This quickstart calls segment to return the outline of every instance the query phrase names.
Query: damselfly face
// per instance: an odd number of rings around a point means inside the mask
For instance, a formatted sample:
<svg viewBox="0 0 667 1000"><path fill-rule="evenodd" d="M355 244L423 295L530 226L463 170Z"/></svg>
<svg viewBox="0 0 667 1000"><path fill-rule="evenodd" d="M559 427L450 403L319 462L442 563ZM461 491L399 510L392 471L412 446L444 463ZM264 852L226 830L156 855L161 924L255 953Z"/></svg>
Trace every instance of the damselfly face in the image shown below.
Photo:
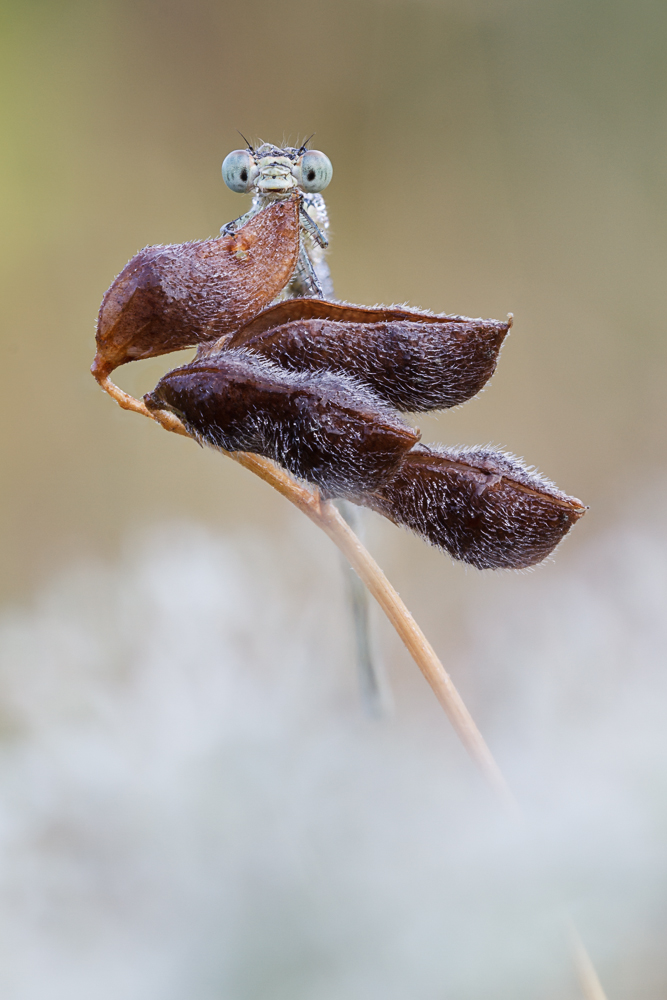
<svg viewBox="0 0 667 1000"><path fill-rule="evenodd" d="M222 166L223 180L230 189L241 194L251 194L253 198L251 209L239 218L221 228L222 235L230 235L273 202L297 196L300 202L300 244L298 261L293 276L284 289L281 298L289 298L309 296L332 299L334 295L330 274L325 258L325 251L328 245L329 222L325 203L321 193L332 180L333 168L328 157L320 151L307 149L305 144L300 147L280 147L263 142L259 147L234 150L225 157Z"/></svg>
<svg viewBox="0 0 667 1000"><path fill-rule="evenodd" d="M256 149L235 150L228 154L222 165L223 180L230 189L238 193L252 193L268 200L284 197L298 189L307 194L321 193L332 180L333 168L326 154L316 150L308 150L305 145L299 148L287 147L281 148L268 143L264 143Z"/></svg>

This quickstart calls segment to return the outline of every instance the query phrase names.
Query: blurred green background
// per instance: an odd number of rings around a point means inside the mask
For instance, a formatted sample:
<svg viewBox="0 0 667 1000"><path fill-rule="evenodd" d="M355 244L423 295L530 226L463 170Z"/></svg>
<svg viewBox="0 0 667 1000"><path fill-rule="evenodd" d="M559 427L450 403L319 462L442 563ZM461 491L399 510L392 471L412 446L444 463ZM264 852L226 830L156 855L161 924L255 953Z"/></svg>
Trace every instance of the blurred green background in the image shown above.
<svg viewBox="0 0 667 1000"><path fill-rule="evenodd" d="M175 2L6 2L2 3L2 146L0 154L2 370L2 594L23 596L71 551L114 552L127 526L187 514L217 526L284 525L288 507L247 473L116 409L88 376L97 308L105 288L141 246L210 236L248 204L220 181L220 160L247 135L279 143L316 133L315 144L333 160L335 172L327 197L332 223L331 264L338 296L362 303L407 301L433 310L497 317L513 311L516 323L494 380L483 396L455 412L420 420L424 439L466 444L493 441L524 457L592 507L564 552L629 504L665 464L664 427L667 114L667 7L653 1L434 0L430 2ZM119 382L135 392L147 390L165 366L157 363L119 372ZM408 537L394 543L409 562L430 557Z"/></svg>
<svg viewBox="0 0 667 1000"><path fill-rule="evenodd" d="M579 901L583 926L614 999L664 996L666 747L660 698L664 697L667 536L664 531L667 262L667 6L654 0L0 0L1 828L11 865L1 921L18 969L5 994L11 998L577 997L565 948L554 963L534 957L531 927L553 946L554 898ZM534 574L475 574L409 535L369 515L370 546L442 655L522 799L539 816L545 858L507 861L505 833L488 834L491 806L423 682L390 630L376 619L397 705L395 723L361 722L336 553L281 497L233 463L119 410L88 375L101 295L125 263L141 247L213 236L248 206L222 185L220 163L241 144L236 128L251 139L295 143L316 131L312 145L328 154L335 176L326 196L331 218L331 267L338 296L357 303L406 302L433 310L516 320L488 390L459 410L419 419L425 442L494 443L524 457L591 508L555 558ZM117 382L138 396L174 363L164 359L121 368ZM142 936L150 987L133 978L132 942ZM16 900L25 906L26 939L12 951ZM354 972L356 940L364 938L369 971ZM321 956L331 946L343 978L334 980ZM163 985L172 956L182 980Z"/></svg>

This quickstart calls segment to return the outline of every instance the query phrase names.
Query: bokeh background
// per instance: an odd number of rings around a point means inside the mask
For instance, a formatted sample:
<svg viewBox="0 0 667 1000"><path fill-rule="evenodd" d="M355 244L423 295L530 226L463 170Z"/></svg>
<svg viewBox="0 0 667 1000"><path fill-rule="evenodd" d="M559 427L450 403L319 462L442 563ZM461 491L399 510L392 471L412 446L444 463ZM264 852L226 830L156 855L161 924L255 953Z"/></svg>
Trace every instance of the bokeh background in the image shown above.
<svg viewBox="0 0 667 1000"><path fill-rule="evenodd" d="M207 0L1 0L0 272L2 452L0 676L3 995L14 1000L190 1000L559 998L580 997L564 929L566 913L574 917L611 999L652 1000L667 994L667 741L664 724L667 572L665 416L667 8L654 0L293 0L286 2ZM243 469L116 408L89 377L96 314L104 289L140 246L209 237L247 206L220 181L220 162L240 142L236 128L252 139L295 143L312 133L335 167L327 198L332 224L330 263L338 296L359 303L405 302L439 311L516 319L495 377L485 393L459 410L419 420L425 441L499 444L524 457L591 508L552 561L531 574L475 574L370 514L365 525L369 545L430 637L474 713L529 818L521 832L505 823L397 639L378 616L374 635L393 693L393 716L368 720L360 706L338 554L288 504ZM122 387L141 395L170 364L162 358L119 371Z"/></svg>

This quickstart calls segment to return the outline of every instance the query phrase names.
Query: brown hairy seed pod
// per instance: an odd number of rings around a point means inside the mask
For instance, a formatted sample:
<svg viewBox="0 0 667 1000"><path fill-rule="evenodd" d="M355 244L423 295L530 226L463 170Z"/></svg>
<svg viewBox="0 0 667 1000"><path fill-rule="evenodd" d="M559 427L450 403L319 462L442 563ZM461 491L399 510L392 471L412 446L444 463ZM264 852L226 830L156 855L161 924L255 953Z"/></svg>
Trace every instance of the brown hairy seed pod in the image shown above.
<svg viewBox="0 0 667 1000"><path fill-rule="evenodd" d="M503 322L454 316L436 315L403 309L366 308L309 299L293 299L279 304L263 312L217 347L243 347L270 359L293 371L316 371L324 368L353 375L367 384L378 396L399 410L415 412L452 407L465 402L480 391L494 372L502 343L511 326L511 320Z"/></svg>
<svg viewBox="0 0 667 1000"><path fill-rule="evenodd" d="M226 450L252 452L274 460L297 477L313 483L330 496L351 497L376 488L397 470L406 452L419 440L419 432L403 423L398 415L352 378L328 372L294 374L241 349L232 349L174 370L164 375L153 392L143 397L150 410L169 409L181 419L190 433L201 441Z"/></svg>
<svg viewBox="0 0 667 1000"><path fill-rule="evenodd" d="M581 502L560 492L549 480L530 470L516 457L486 448L447 448L419 445L407 455L394 478L365 496L360 502L400 525L410 528L432 544L446 550L453 558L462 560L478 568L524 568L537 564L548 556L586 509Z"/></svg>
<svg viewBox="0 0 667 1000"><path fill-rule="evenodd" d="M92 370L97 378L104 377L121 364L137 359L152 357L215 340L245 324L277 295L293 274L299 251L299 196L272 204L231 235L203 241L176 245L147 247L130 260L105 294L99 312L97 334L97 351Z"/></svg>

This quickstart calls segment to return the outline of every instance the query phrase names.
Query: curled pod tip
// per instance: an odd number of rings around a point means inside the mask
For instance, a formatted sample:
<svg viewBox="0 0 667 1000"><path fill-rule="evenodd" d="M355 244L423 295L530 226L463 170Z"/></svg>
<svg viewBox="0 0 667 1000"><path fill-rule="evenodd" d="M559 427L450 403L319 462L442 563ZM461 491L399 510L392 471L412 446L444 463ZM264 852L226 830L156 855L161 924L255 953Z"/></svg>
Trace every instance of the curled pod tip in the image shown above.
<svg viewBox="0 0 667 1000"><path fill-rule="evenodd" d="M93 366L95 377L107 375L115 368L129 361L156 356L215 340L232 332L262 311L289 281L298 258L299 240L298 200L294 198L275 203L258 213L234 234L198 242L144 248L126 265L105 294L99 312L96 338L97 352Z"/></svg>

